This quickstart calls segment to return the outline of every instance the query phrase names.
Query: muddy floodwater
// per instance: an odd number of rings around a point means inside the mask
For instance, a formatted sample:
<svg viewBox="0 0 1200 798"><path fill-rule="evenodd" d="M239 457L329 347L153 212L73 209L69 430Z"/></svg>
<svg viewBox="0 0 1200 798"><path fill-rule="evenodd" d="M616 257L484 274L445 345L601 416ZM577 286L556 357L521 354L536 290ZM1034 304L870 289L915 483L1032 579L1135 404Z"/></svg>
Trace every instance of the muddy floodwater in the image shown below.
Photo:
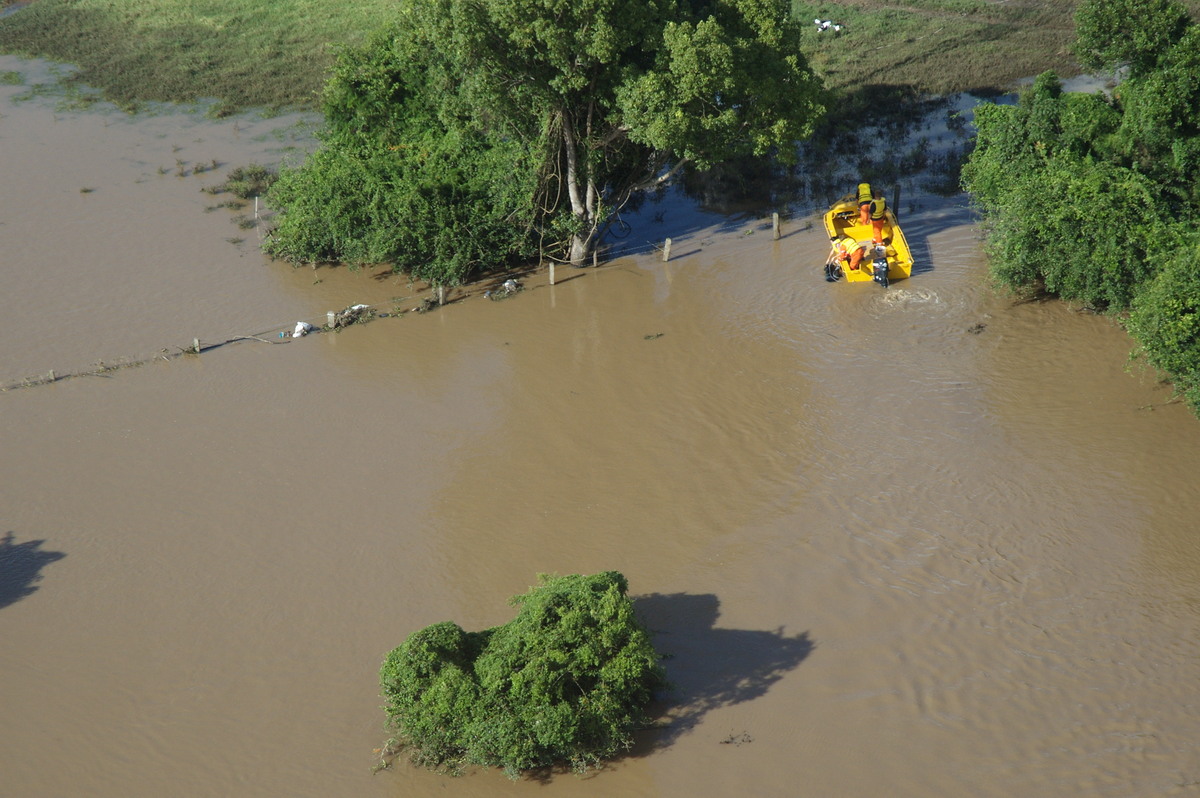
<svg viewBox="0 0 1200 798"><path fill-rule="evenodd" d="M978 232L964 198L940 198L906 183L900 217L919 264L912 278L889 287L825 283L820 272L829 245L813 210L787 212L777 241L767 213L715 214L676 201L640 211L618 257L592 269L525 275L523 291L499 302L459 289L445 308L413 313L426 291L384 271L298 268L264 259L257 246L268 222L202 191L235 166L291 158L311 140L304 118L208 120L175 112L132 118L111 110L66 111L47 98L17 101L35 79L0 90L0 553L0 794L36 798L508 796L1114 796L1200 795L1200 424L1152 375L1128 366L1129 338L1110 321L1057 303L1018 302L989 288ZM643 734L633 752L596 776L510 781L490 770L452 779L399 764L372 775L384 734L376 676L383 655L413 630L447 618L475 630L511 619L506 600L548 573L608 570L624 572L676 686L662 706L665 728ZM279 334L359 302L393 316L296 340ZM5 57L0 72L35 68ZM669 263L654 247L673 238Z"/></svg>

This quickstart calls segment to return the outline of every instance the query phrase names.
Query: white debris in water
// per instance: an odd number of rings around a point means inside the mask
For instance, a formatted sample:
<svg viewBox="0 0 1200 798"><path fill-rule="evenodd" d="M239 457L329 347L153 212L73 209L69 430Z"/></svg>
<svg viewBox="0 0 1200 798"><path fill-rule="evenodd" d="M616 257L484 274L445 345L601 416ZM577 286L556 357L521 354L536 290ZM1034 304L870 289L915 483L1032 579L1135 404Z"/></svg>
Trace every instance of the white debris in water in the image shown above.
<svg viewBox="0 0 1200 798"><path fill-rule="evenodd" d="M292 338L297 338L302 337L314 329L313 325L307 322L298 321L292 333Z"/></svg>

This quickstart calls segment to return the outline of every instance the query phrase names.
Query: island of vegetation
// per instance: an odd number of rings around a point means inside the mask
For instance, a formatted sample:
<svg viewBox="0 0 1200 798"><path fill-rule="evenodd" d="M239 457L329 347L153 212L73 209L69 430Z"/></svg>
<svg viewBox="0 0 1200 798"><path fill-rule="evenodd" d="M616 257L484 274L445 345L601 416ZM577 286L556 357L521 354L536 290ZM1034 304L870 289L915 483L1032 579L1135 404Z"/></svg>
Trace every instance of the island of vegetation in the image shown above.
<svg viewBox="0 0 1200 798"><path fill-rule="evenodd" d="M413 633L387 656L379 673L389 725L397 735L385 749L388 755L404 749L416 763L454 773L469 765L501 767L512 777L531 769L566 765L577 771L591 770L632 745L632 733L649 725L647 706L657 691L665 687L664 674L649 635L636 617L625 577L616 571L592 575L540 576L540 584L510 601L520 608L516 617L506 624L479 632L467 632L452 622L441 622Z"/></svg>

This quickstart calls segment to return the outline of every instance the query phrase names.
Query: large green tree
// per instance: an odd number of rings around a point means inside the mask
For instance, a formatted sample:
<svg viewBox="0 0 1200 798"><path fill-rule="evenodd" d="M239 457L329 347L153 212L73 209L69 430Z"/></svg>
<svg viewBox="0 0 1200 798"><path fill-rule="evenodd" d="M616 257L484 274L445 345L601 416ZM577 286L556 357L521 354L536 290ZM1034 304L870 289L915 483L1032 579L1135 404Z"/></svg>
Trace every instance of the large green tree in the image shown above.
<svg viewBox="0 0 1200 798"><path fill-rule="evenodd" d="M410 0L402 4L393 23L364 48L346 51L325 95L331 125L326 158L367 160L382 147L389 148L384 164L402 160L413 140L429 129L465 144L440 161L447 170L476 174L478 188L503 179L530 190L504 192L510 201L498 217L555 256L579 265L587 263L614 212L639 191L663 184L689 162L704 167L742 154L791 156L793 142L806 136L822 111L822 88L800 52L800 30L786 0ZM300 255L287 241L303 237L298 225L281 227L276 251ZM282 190L275 200L286 216L304 193ZM409 177L385 171L382 182L399 188ZM460 236L472 220L446 218ZM497 262L520 247L492 252Z"/></svg>

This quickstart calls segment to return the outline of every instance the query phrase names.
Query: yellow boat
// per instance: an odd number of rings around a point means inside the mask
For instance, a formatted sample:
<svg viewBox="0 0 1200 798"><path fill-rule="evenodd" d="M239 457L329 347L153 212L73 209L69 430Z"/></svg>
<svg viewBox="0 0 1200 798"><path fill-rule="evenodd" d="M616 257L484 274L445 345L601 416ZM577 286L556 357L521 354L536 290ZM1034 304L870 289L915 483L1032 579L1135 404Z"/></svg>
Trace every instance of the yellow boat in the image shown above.
<svg viewBox="0 0 1200 798"><path fill-rule="evenodd" d="M890 282L910 276L913 264L910 249L893 210L881 199L875 199L882 211L882 250L873 244L874 230L870 222L864 225L860 221L859 203L871 201L873 195L869 184L859 184L857 193L848 194L832 206L824 215L824 224L831 243L831 251L825 266L826 279L833 282L845 278L849 283L873 280L886 287ZM859 243L872 245L866 250L858 269L851 270L839 256L838 242L847 238Z"/></svg>

